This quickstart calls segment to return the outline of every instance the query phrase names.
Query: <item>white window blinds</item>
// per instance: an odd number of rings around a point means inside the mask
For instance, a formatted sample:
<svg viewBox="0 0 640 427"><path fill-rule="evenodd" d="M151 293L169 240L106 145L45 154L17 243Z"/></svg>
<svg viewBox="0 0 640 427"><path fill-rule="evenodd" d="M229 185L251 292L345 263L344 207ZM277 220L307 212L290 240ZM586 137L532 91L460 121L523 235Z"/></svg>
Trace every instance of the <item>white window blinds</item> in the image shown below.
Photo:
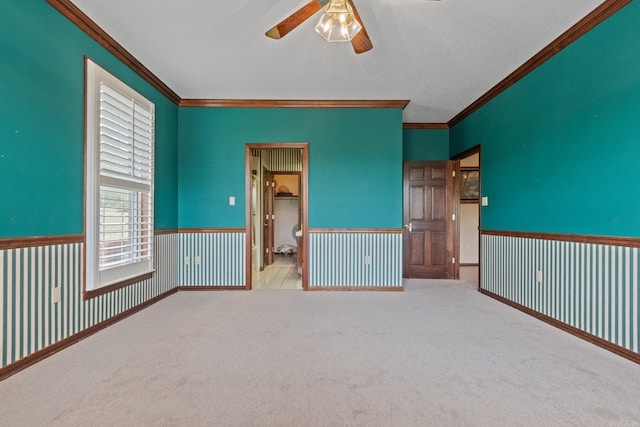
<svg viewBox="0 0 640 427"><path fill-rule="evenodd" d="M93 236L93 241L87 241L87 278L91 277L95 287L111 284L152 271L153 265L153 220L154 108L153 104L89 60L88 64L87 113L87 164L87 218L95 221L93 225L87 224L87 234Z"/></svg>
<svg viewBox="0 0 640 427"><path fill-rule="evenodd" d="M150 190L153 165L152 153L153 145L153 113L133 100L122 95L104 83L100 83L100 176L141 184L140 189Z"/></svg>

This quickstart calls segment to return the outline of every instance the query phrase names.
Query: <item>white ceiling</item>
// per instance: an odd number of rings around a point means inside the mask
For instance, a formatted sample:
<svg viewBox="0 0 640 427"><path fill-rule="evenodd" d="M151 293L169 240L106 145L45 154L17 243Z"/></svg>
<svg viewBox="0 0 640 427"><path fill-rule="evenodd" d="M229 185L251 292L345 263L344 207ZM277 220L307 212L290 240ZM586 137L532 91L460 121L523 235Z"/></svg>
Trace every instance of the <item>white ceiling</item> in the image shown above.
<svg viewBox="0 0 640 427"><path fill-rule="evenodd" d="M312 30L320 15L315 15L281 40L273 40L264 35L267 30L305 4L309 0L72 0L76 5L182 98L221 99L303 99L410 100L403 117L404 122L447 122L600 4L603 0L354 0L374 47L371 51L357 56L349 44L327 43Z"/></svg>

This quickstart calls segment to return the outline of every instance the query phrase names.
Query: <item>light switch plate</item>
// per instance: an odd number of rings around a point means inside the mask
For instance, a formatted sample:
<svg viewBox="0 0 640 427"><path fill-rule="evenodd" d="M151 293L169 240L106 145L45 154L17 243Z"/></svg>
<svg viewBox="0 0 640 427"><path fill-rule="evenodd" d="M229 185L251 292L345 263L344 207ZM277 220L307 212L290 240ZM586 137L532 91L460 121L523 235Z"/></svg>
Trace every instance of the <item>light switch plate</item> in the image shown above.
<svg viewBox="0 0 640 427"><path fill-rule="evenodd" d="M231 206L235 206L235 198L234 196L230 196L229 199L229 205Z"/></svg>
<svg viewBox="0 0 640 427"><path fill-rule="evenodd" d="M483 196L485 197L482 197L481 202L482 206L488 206L489 204L489 200L487 196Z"/></svg>

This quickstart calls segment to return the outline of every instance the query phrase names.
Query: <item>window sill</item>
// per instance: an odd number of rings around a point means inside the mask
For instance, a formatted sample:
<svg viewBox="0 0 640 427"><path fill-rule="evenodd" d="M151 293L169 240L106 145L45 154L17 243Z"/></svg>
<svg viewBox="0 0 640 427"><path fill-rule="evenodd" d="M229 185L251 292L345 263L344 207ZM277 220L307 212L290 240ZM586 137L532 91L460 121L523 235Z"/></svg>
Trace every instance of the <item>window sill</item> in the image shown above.
<svg viewBox="0 0 640 427"><path fill-rule="evenodd" d="M125 280L92 290L85 290L83 293L83 298L85 301L114 291L121 288L152 278L155 271L153 271L133 277L132 277Z"/></svg>

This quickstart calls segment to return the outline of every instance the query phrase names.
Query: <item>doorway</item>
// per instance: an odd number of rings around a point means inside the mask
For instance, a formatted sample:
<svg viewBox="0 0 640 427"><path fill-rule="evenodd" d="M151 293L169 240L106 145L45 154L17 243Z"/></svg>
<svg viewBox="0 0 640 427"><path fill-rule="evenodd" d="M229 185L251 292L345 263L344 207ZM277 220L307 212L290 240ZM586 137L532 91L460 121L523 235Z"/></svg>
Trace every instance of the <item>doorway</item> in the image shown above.
<svg viewBox="0 0 640 427"><path fill-rule="evenodd" d="M247 188L246 205L246 236L247 240L246 285L247 289L277 288L282 289L308 289L307 237L308 229L308 143L284 143L282 144L246 144L246 184Z"/></svg>
<svg viewBox="0 0 640 427"><path fill-rule="evenodd" d="M458 195L459 211L458 232L459 240L457 248L460 261L461 275L466 276L472 275L477 276L478 289L480 289L480 272L481 250L480 234L482 197L481 186L481 145L478 145L456 155L452 159L459 163L459 172L460 180Z"/></svg>

